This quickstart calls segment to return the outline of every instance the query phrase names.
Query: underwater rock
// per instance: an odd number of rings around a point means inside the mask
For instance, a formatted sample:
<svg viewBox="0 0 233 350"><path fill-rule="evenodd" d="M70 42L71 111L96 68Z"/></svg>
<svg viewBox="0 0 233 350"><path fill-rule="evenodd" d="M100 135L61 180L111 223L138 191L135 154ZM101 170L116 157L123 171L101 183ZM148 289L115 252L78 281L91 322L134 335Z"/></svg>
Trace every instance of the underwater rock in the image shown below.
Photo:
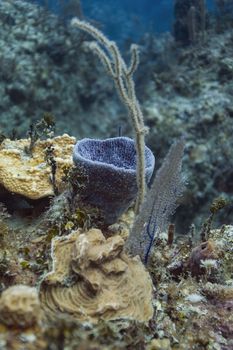
<svg viewBox="0 0 233 350"><path fill-rule="evenodd" d="M25 285L16 285L9 288L4 291L3 292L0 299L0 322L7 326L12 327L26 328L34 326L39 324L42 317L42 313L38 296L36 289Z"/></svg>
<svg viewBox="0 0 233 350"><path fill-rule="evenodd" d="M70 167L72 166L72 149L76 139L65 134L63 136L59 136L52 139L42 140L37 141L34 148L32 156L28 155L25 151L25 147L28 147L30 141L27 139L13 140L5 139L0 146L0 184L7 190L12 193L21 195L27 198L34 200L54 195L53 186L51 180L51 169L45 159L45 151L47 146L54 146L54 155L57 167L56 175L57 187L61 185L63 173L62 168L63 166Z"/></svg>
<svg viewBox="0 0 233 350"><path fill-rule="evenodd" d="M67 236L53 239L52 246L53 270L46 275L41 285L40 296L42 306L48 317L55 318L60 313L69 315L80 321L89 321L95 323L100 319L109 320L124 318L145 322L149 321L153 315L152 298L152 283L149 274L145 269L142 263L137 257L132 259L123 253L124 240L118 235L113 236L106 239L102 234L101 230L92 228L88 232L76 231Z"/></svg>
<svg viewBox="0 0 233 350"><path fill-rule="evenodd" d="M84 203L90 204L100 209L107 224L113 224L121 214L129 208L137 194L136 167L136 152L134 140L127 137L116 137L103 140L92 139L86 138L77 142L74 148L73 158L74 162L77 166L81 166L85 169L88 176L88 181L82 196ZM146 180L148 184L153 172L155 160L153 154L147 146L145 149L146 175Z"/></svg>

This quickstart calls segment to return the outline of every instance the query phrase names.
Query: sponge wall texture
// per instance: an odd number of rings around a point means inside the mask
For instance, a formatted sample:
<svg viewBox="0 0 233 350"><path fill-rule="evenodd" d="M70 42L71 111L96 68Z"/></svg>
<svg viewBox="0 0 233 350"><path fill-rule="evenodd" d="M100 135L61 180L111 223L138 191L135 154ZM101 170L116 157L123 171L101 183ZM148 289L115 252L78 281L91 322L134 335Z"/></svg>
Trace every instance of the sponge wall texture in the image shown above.
<svg viewBox="0 0 233 350"><path fill-rule="evenodd" d="M83 202L96 207L100 209L107 225L114 223L123 212L128 209L136 197L137 193L136 170L136 164L137 160L134 140L127 137L116 137L103 140L85 138L81 140L75 145L73 155L73 160L76 166L80 166L84 168L88 176L88 181L84 191L81 196ZM146 181L149 182L153 172L155 160L153 154L147 146L145 149L146 167Z"/></svg>

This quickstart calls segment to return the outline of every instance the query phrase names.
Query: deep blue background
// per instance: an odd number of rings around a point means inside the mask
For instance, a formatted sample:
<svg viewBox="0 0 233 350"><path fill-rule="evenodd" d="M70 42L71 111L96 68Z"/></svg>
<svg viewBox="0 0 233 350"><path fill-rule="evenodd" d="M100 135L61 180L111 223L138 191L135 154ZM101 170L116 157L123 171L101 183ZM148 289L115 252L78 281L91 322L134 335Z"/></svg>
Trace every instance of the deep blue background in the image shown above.
<svg viewBox="0 0 233 350"><path fill-rule="evenodd" d="M85 0L81 1L84 15L87 20L95 20L101 24L104 32L114 40L123 40L128 39L138 40L144 33L149 32L157 34L163 32L172 30L173 18L173 8L174 0ZM59 6L59 0L47 0L48 3L51 10L56 13L62 15ZM214 8L214 0L206 0L209 9ZM35 2L43 4L46 0L34 0ZM65 1L71 1L75 2L77 0L62 0Z"/></svg>

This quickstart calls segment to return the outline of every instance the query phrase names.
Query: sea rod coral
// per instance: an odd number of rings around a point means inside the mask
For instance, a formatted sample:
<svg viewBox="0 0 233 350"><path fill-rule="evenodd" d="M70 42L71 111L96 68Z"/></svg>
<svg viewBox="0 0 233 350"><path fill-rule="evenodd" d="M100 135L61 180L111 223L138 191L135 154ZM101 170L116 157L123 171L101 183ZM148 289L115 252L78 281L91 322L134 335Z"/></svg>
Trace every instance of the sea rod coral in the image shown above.
<svg viewBox="0 0 233 350"><path fill-rule="evenodd" d="M143 116L140 105L136 97L133 75L137 68L139 61L139 55L137 45L131 45L131 61L129 66L127 66L115 42L108 40L102 32L87 22L81 21L77 18L73 18L71 22L72 26L77 27L91 35L96 41L87 44L92 51L97 54L115 83L118 92L131 117L135 136L135 144L137 155L137 180L138 192L136 206L136 212L138 212L143 202L147 190L145 175L145 143L144 134L148 131L144 124Z"/></svg>

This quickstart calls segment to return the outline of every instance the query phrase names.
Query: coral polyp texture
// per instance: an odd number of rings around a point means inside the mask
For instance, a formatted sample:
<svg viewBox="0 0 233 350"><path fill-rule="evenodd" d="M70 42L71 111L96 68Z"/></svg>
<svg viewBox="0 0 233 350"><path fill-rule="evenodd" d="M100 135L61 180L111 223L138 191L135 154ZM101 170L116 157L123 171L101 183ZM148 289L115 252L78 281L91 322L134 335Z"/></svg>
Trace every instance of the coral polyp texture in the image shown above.
<svg viewBox="0 0 233 350"><path fill-rule="evenodd" d="M110 320L125 318L145 322L149 321L153 317L152 296L152 282L148 273L138 258L130 258L123 253L124 240L118 235L113 236L106 239L101 230L92 228L87 232L83 233L79 230L72 233L68 236L54 239L52 245L53 271L47 274L41 286L40 295L42 306L48 316L54 318L60 313L68 314L78 320L96 322L101 319Z"/></svg>
<svg viewBox="0 0 233 350"><path fill-rule="evenodd" d="M29 145L30 141L26 139L15 140L5 139L0 146L0 185L8 191L12 193L21 195L27 198L35 200L49 196L54 194L51 178L51 168L45 159L46 155L46 148L52 146L54 149L54 157L57 167L56 176L57 186L61 186L61 179L63 175L62 166L72 167L72 154L73 146L76 139L65 134L63 136L59 136L51 139L37 141L34 148L32 156L27 154L26 150Z"/></svg>
<svg viewBox="0 0 233 350"><path fill-rule="evenodd" d="M0 322L7 326L21 328L26 328L34 326L39 324L41 320L42 316L42 311L41 309L37 291L35 288L24 285L15 285L5 290L2 294L0 300Z"/></svg>

